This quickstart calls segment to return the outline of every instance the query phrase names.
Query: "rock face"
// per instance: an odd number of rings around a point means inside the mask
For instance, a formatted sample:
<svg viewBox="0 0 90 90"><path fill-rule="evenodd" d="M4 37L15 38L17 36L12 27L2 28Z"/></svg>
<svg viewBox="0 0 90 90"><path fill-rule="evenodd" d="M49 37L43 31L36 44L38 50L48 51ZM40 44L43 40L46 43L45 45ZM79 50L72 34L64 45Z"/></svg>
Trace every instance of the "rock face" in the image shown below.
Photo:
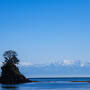
<svg viewBox="0 0 90 90"><path fill-rule="evenodd" d="M2 70L1 75L0 82L4 84L16 84L21 83L32 82L32 81L28 79L23 75L21 74L17 66L11 63L8 63L4 64L1 68Z"/></svg>

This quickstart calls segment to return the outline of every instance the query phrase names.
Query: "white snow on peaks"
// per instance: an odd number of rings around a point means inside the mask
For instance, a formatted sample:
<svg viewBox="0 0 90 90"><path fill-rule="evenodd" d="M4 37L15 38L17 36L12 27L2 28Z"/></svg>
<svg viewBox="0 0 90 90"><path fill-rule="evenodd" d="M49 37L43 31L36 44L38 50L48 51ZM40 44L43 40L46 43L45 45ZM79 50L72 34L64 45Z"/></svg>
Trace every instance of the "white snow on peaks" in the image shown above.
<svg viewBox="0 0 90 90"><path fill-rule="evenodd" d="M71 65L76 64L76 61L74 60L64 60L62 64L63 65Z"/></svg>
<svg viewBox="0 0 90 90"><path fill-rule="evenodd" d="M21 62L20 65L24 66L28 66L33 64L30 62Z"/></svg>

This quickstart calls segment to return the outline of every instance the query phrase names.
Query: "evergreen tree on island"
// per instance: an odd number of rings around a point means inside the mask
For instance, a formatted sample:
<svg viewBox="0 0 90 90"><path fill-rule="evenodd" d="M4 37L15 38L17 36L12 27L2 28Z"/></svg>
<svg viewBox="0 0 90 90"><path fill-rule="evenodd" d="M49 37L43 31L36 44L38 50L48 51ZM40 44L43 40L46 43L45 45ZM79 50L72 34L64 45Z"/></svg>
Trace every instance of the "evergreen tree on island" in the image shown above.
<svg viewBox="0 0 90 90"><path fill-rule="evenodd" d="M12 50L10 50L6 51L3 55L3 56L5 60L3 63L2 67L1 68L2 71L1 74L0 82L4 84L16 84L21 83L32 82L32 81L28 79L23 75L22 75L17 66L18 63L19 65L19 59L17 57L17 53L16 52Z"/></svg>

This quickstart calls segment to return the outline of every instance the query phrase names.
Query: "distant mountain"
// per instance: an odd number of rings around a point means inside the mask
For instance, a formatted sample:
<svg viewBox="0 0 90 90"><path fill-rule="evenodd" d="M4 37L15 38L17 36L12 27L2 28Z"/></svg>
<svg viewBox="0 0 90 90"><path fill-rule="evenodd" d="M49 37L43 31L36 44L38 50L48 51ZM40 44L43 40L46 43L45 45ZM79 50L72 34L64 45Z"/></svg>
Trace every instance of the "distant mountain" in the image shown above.
<svg viewBox="0 0 90 90"><path fill-rule="evenodd" d="M89 72L90 68L90 64L89 63L85 65L84 64L80 64L80 62L76 63L78 62L72 64L68 63L70 64L65 64L61 63L63 64L55 63L56 64L53 63L45 65L30 65L20 66L20 69L22 73L28 77L54 77L59 76L57 77L62 76L90 76L90 70Z"/></svg>
<svg viewBox="0 0 90 90"><path fill-rule="evenodd" d="M65 60L61 63L57 62L58 63L45 64L33 65L30 63L31 64L27 63L29 64L25 63L18 66L20 69L20 70L25 76L30 77L58 77L63 76L61 77L66 76L90 76L90 63L88 63L84 64L79 61L73 61ZM0 71L1 73L1 68Z"/></svg>

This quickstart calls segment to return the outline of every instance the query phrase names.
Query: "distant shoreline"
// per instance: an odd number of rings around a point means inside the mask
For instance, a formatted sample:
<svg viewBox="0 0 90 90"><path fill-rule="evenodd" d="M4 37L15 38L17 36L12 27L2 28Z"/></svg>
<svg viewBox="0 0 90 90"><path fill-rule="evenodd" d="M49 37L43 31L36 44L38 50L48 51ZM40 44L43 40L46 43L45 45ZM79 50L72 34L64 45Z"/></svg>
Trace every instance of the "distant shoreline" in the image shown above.
<svg viewBox="0 0 90 90"><path fill-rule="evenodd" d="M48 79L49 78L51 79L54 78L52 79L57 78L90 78L90 77L89 77L32 77L27 79L36 79L40 78L41 79L46 79L44 78Z"/></svg>
<svg viewBox="0 0 90 90"><path fill-rule="evenodd" d="M53 79L57 80L55 79L62 79L59 81L63 81L61 80L66 79L66 82L68 79L68 82L80 82L84 83L82 82L90 83L90 77L37 77L33 78L27 78L30 79L40 79L44 80L47 79L45 80L51 79L55 80ZM87 80L83 80L84 79L89 79ZM82 80L80 80L81 78ZM37 82L36 80L35 82ZM70 79L71 79L71 80L70 81ZM76 79L76 80L75 81L75 79ZM40 80L40 82L41 82L41 81Z"/></svg>

